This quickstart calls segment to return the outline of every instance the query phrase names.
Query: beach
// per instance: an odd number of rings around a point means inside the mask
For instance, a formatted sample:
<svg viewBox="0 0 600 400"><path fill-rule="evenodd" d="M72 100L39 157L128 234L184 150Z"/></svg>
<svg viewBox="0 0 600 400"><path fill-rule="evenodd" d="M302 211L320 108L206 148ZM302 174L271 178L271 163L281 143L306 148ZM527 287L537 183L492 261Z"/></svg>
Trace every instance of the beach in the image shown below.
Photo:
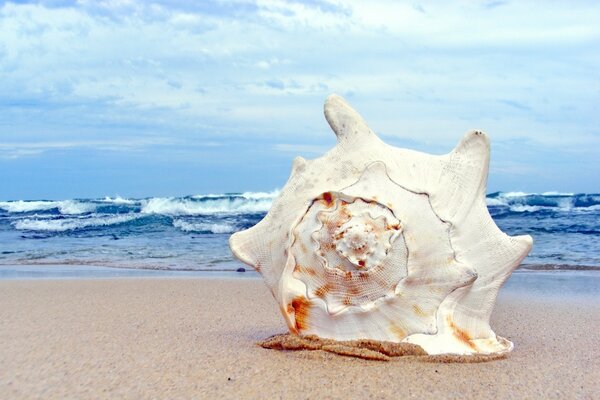
<svg viewBox="0 0 600 400"><path fill-rule="evenodd" d="M285 352L260 348L256 343L270 335L285 332L285 326L276 304L260 278L135 277L112 279L24 279L0 280L0 399L39 398L49 399L76 398L282 398L289 399L410 398L596 398L600 392L600 349L598 342L600 323L600 304L595 273L575 279L547 278L532 272L501 291L491 322L496 333L514 342L516 347L507 359L475 364L429 363L407 357L386 362L357 359L319 351ZM561 288L578 279L588 285L582 290ZM555 283L543 284L544 278Z"/></svg>

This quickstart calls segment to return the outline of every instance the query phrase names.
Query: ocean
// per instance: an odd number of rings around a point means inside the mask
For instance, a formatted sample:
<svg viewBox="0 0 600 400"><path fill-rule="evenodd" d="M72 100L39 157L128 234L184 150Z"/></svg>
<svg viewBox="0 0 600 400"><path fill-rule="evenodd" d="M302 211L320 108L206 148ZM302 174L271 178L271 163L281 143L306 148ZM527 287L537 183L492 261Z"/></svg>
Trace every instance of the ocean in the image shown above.
<svg viewBox="0 0 600 400"><path fill-rule="evenodd" d="M264 217L278 191L267 193L258 192L196 195L182 197L133 199L119 197L95 199L72 199L59 201L37 200L0 201L0 266L95 266L128 269L193 271L233 271L246 267L232 257L228 247L230 233L251 227ZM497 225L509 235L530 234L534 239L534 248L520 268L526 270L600 270L600 194L496 192L487 196L488 208Z"/></svg>

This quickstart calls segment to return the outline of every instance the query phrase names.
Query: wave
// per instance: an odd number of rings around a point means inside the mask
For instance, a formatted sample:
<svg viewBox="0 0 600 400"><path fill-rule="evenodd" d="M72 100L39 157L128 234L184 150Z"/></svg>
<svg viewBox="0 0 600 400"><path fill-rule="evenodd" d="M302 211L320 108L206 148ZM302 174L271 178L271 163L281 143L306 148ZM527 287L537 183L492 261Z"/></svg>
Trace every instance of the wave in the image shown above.
<svg viewBox="0 0 600 400"><path fill-rule="evenodd" d="M16 230L37 231L60 232L82 229L92 227L100 227L125 223L133 220L139 218L139 215L114 215L112 216L98 216L87 218L42 219L36 219L26 218L11 223Z"/></svg>
<svg viewBox="0 0 600 400"><path fill-rule="evenodd" d="M117 195L115 198L108 197L108 196L104 198L101 202L106 203L108 203L118 205L131 205L136 204L139 202L136 200L129 199L121 198L123 197Z"/></svg>
<svg viewBox="0 0 600 400"><path fill-rule="evenodd" d="M267 212L271 206L272 198L248 198L240 196L228 196L217 198L153 198L141 201L141 213L146 214L181 215L203 215L221 213L258 213Z"/></svg>
<svg viewBox="0 0 600 400"><path fill-rule="evenodd" d="M223 234L228 233L232 233L238 230L235 225L227 223L192 223L177 219L173 221L173 226L185 232L204 233Z"/></svg>
<svg viewBox="0 0 600 400"><path fill-rule="evenodd" d="M549 211L592 211L600 209L600 194L578 194L555 192L534 193L514 192L496 192L488 195L486 200L489 207L507 207L510 211L519 213L526 212L535 212L544 210Z"/></svg>
<svg viewBox="0 0 600 400"><path fill-rule="evenodd" d="M280 189L276 189L270 192L252 192L236 193L214 194L198 194L189 197L198 200L211 199L234 198L238 198L252 200L259 200L268 199L272 200L277 197L280 193Z"/></svg>
<svg viewBox="0 0 600 400"><path fill-rule="evenodd" d="M54 201L43 200L37 201L22 200L10 201L0 201L0 214L4 211L17 217L21 216L31 218L31 213L38 215L53 215L60 214L69 216L90 214L95 212L114 215L126 213L135 213L171 216L196 216L220 214L260 214L268 211L274 199L281 193L278 189L270 192L254 192L215 194L201 194L183 197L158 197L142 199L124 198L120 196L86 200L85 199ZM489 194L486 199L493 215L512 213L560 212L587 212L600 210L600 194L577 194L556 192L530 193L514 191L512 192L497 192Z"/></svg>
<svg viewBox="0 0 600 400"><path fill-rule="evenodd" d="M29 201L19 200L17 201L0 202L0 208L12 213L21 213L37 211L46 211L56 209L62 214L70 215L77 214L82 214L92 212L96 210L96 206L94 204L75 200L51 201Z"/></svg>
<svg viewBox="0 0 600 400"><path fill-rule="evenodd" d="M254 199L258 200L263 199L275 199L280 194L280 190L276 189L276 190L269 192L245 192L241 194L241 197L243 197L247 199Z"/></svg>

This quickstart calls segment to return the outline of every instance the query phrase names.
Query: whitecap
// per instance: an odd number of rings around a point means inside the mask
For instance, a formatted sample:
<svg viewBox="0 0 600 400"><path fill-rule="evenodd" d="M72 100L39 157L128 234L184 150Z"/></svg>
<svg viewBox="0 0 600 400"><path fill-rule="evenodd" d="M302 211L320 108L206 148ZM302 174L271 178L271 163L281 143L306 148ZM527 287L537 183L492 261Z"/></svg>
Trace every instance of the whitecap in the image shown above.
<svg viewBox="0 0 600 400"><path fill-rule="evenodd" d="M173 221L173 226L185 232L210 232L215 234L232 233L238 230L234 225L225 223L192 223L185 221L177 219Z"/></svg>
<svg viewBox="0 0 600 400"><path fill-rule="evenodd" d="M141 201L141 213L146 214L181 215L203 215L221 213L255 213L268 211L271 205L271 199L251 200L239 197L228 197L224 198L206 199L200 201L187 198L153 198Z"/></svg>
<svg viewBox="0 0 600 400"><path fill-rule="evenodd" d="M540 194L543 196L566 196L566 197L576 195L573 193L561 192L551 191L547 191L549 192L544 192Z"/></svg>
<svg viewBox="0 0 600 400"><path fill-rule="evenodd" d="M532 195L535 193L528 193L517 191L513 192L500 192L499 196L497 197L503 197L507 198L516 197L523 197Z"/></svg>
<svg viewBox="0 0 600 400"><path fill-rule="evenodd" d="M57 208L61 214L71 215L74 214L81 214L95 211L96 208L94 204L80 202L75 200L53 201L29 201L20 200L16 201L0 202L0 207L11 213L18 213L49 210Z"/></svg>
<svg viewBox="0 0 600 400"><path fill-rule="evenodd" d="M270 192L245 192L240 195L243 197L249 199L258 199L256 200L265 199L275 199L280 193L280 189L276 189Z"/></svg>
<svg viewBox="0 0 600 400"><path fill-rule="evenodd" d="M507 206L508 204L504 201L501 200L497 198L486 198L486 204L489 206Z"/></svg>
<svg viewBox="0 0 600 400"><path fill-rule="evenodd" d="M102 201L102 202L115 204L116 205L131 205L136 203L136 200L134 200L123 198L118 195L114 198L113 198L106 196Z"/></svg>
<svg viewBox="0 0 600 400"><path fill-rule="evenodd" d="M81 229L89 227L96 227L120 224L131 221L140 217L136 215L117 215L113 216L84 218L46 219L40 219L26 218L10 223L18 230L45 231L54 232L62 232L72 230Z"/></svg>
<svg viewBox="0 0 600 400"><path fill-rule="evenodd" d="M510 207L510 211L515 212L521 213L522 212L533 212L541 210L539 209L550 208L548 207L539 206L521 205L513 205L511 206Z"/></svg>

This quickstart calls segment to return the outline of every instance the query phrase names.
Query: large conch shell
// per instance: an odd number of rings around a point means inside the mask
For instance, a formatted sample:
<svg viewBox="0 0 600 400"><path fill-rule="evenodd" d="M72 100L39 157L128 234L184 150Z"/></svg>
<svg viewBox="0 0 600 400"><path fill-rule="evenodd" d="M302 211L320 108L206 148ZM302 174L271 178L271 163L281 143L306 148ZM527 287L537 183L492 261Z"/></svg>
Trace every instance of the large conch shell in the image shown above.
<svg viewBox="0 0 600 400"><path fill-rule="evenodd" d="M265 218L252 228L233 234L229 244L235 256L261 273L277 302L291 333L340 340L369 339L417 344L429 354L502 354L512 350L514 344L492 332L489 320L500 287L531 249L533 239L529 236L510 237L500 231L488 213L485 198L489 159L489 140L482 131L469 131L453 151L443 156L436 156L390 146L380 140L357 113L338 95L330 95L325 102L325 116L337 137L337 145L320 158L308 161L298 156L294 161L291 176Z"/></svg>

